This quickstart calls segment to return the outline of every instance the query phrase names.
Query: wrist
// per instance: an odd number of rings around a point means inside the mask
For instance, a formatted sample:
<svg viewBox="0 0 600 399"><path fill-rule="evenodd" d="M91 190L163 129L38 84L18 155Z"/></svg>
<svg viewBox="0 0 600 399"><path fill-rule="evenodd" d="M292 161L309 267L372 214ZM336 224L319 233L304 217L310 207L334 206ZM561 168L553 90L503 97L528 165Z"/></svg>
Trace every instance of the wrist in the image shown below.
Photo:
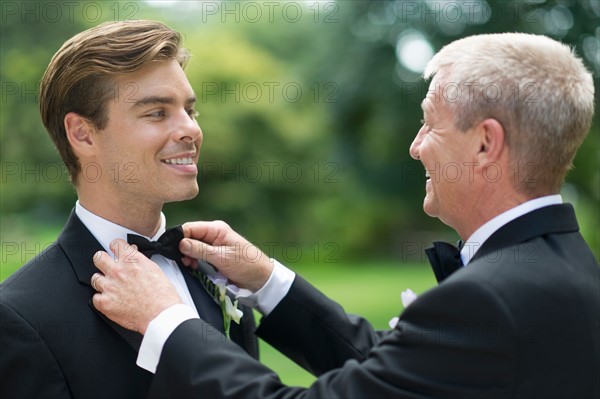
<svg viewBox="0 0 600 399"><path fill-rule="evenodd" d="M295 273L274 259L269 260L273 264L273 269L267 282L258 290L252 296L256 309L266 317L278 304L288 292L295 278Z"/></svg>
<svg viewBox="0 0 600 399"><path fill-rule="evenodd" d="M267 283L271 276L273 272L274 268L274 261L272 258L268 258L264 264L261 268L261 277L254 288L253 287L252 291L255 292L259 290Z"/></svg>
<svg viewBox="0 0 600 399"><path fill-rule="evenodd" d="M166 300L164 301L152 311L148 313L148 316L142 320L139 326L139 332L144 336L150 324L160 316L170 309L178 305L186 305L178 297L177 300Z"/></svg>

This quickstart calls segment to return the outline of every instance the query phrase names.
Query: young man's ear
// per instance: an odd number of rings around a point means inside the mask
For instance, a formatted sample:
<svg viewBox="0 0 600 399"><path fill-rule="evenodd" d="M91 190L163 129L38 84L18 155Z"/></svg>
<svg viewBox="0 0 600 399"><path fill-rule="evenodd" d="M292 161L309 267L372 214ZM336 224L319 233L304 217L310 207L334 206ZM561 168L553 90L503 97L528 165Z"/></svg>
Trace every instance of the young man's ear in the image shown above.
<svg viewBox="0 0 600 399"><path fill-rule="evenodd" d="M70 112L65 115L64 121L64 125L68 141L72 147L75 154L79 156L83 155L84 156L93 154L94 148L94 136L93 138L94 128L92 123L80 115L74 112Z"/></svg>
<svg viewBox="0 0 600 399"><path fill-rule="evenodd" d="M495 119L489 118L479 123L479 131L480 149L477 155L479 164L484 165L490 163L494 163L498 162L505 148L505 134L503 126Z"/></svg>

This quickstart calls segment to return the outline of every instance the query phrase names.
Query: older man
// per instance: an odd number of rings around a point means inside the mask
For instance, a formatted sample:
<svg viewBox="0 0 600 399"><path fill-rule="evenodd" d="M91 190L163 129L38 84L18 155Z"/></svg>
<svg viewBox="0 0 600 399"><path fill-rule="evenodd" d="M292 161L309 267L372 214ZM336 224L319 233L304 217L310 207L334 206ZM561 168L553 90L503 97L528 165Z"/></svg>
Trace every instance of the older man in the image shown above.
<svg viewBox="0 0 600 399"><path fill-rule="evenodd" d="M164 397L261 398L404 398L449 397L456 398L517 397L597 398L600 393L600 273L597 262L581 236L572 205L562 203L559 189L577 150L590 129L594 106L594 88L590 73L568 47L546 37L522 34L499 34L468 37L449 44L431 59L424 76L433 80L422 106L425 120L410 149L411 156L423 163L427 177L424 211L455 229L465 242L460 251L440 242L427 251L440 285L421 296L402 313L394 330L376 333L365 320L347 315L342 308L283 266L259 252L222 222L197 222L184 225L186 238L180 244L186 263L194 268L197 258L207 259L238 286L250 289L259 310L266 315L256 333L319 377L308 389L285 387L274 373L213 333L202 319L185 314L185 306L151 262L128 248L132 263L122 256L115 264L104 254L95 262L104 275L99 277L94 303L103 313L123 325L138 323L146 334L142 346L151 344L160 355L154 383ZM150 301L148 294L158 288L165 294ZM154 337L166 328L171 334L159 340ZM455 172L451 177L442 175L451 166ZM114 243L127 252L123 240ZM142 364L152 371L156 364Z"/></svg>

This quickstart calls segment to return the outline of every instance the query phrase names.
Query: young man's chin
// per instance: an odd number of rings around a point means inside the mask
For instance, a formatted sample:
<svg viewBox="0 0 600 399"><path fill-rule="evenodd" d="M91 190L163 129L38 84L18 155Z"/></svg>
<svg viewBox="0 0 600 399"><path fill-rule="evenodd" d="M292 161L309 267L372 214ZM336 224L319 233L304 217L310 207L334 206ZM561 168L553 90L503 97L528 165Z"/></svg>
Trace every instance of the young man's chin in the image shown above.
<svg viewBox="0 0 600 399"><path fill-rule="evenodd" d="M192 188L187 191L183 191L174 196L166 201L166 203L173 202L180 202L194 199L198 195L199 191L199 188L196 184L196 187Z"/></svg>

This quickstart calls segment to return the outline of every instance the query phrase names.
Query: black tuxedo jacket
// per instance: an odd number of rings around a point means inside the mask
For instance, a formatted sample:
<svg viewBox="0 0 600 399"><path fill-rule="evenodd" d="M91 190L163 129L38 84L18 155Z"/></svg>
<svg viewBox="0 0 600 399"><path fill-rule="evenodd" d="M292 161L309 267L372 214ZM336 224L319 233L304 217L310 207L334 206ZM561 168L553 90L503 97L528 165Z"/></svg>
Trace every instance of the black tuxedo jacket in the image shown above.
<svg viewBox="0 0 600 399"><path fill-rule="evenodd" d="M285 354L319 377L309 389L285 387L273 372L247 356L234 345L212 338L200 339L207 326L200 320L189 320L178 327L166 342L153 383L156 397L257 398L524 398L598 398L600 394L600 276L598 264L580 234L573 209L570 205L557 205L536 210L505 225L484 243L468 266L457 271L435 288L422 295L403 312L396 328L386 332L375 332L365 320L346 314L342 308L297 276L288 294L269 316L263 319L257 333Z"/></svg>
<svg viewBox="0 0 600 399"><path fill-rule="evenodd" d="M92 261L95 251L104 250L73 212L57 241L16 272L0 285L0 316L1 338L0 367L0 398L143 398L148 395L153 376L136 365L137 352L143 337L139 334L122 328L102 316L92 308L91 299L95 292L90 285L91 276L97 271ZM199 284L184 269L183 273L200 315L216 328L208 332L225 339L218 331L222 326L221 311ZM231 326L231 337L254 357L258 356L252 309L245 309L243 323Z"/></svg>

